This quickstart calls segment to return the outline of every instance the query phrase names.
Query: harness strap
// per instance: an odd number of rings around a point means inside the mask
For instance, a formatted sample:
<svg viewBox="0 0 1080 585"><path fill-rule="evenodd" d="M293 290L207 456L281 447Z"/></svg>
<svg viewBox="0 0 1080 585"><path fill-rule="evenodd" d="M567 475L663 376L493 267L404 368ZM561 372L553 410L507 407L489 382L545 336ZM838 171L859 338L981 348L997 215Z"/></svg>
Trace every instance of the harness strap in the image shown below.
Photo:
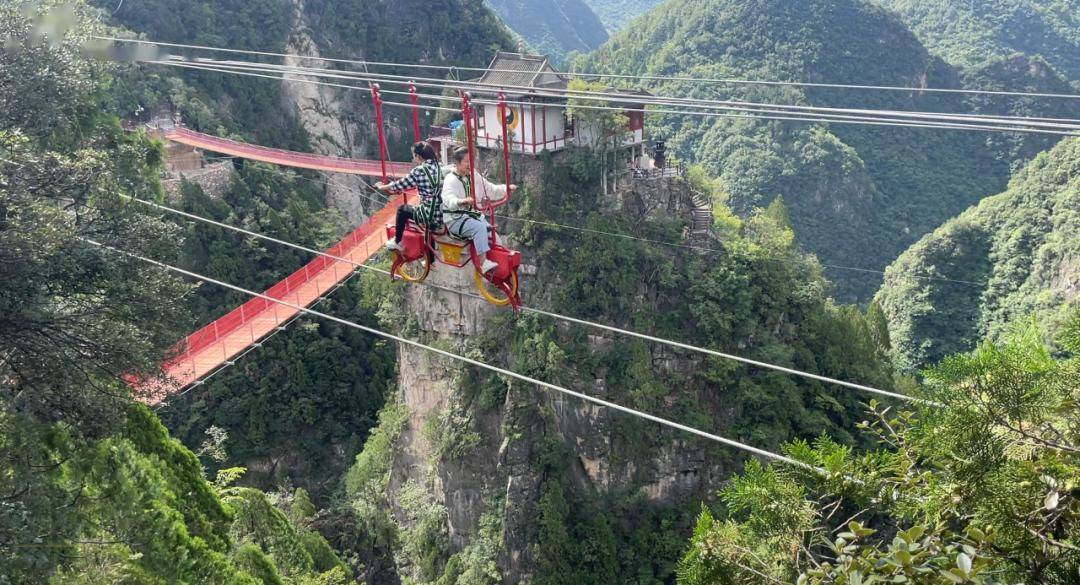
<svg viewBox="0 0 1080 585"><path fill-rule="evenodd" d="M429 167L433 166L426 163L420 167L425 176L432 187L433 193L437 195L440 194L443 184L443 178L440 172L434 171Z"/></svg>

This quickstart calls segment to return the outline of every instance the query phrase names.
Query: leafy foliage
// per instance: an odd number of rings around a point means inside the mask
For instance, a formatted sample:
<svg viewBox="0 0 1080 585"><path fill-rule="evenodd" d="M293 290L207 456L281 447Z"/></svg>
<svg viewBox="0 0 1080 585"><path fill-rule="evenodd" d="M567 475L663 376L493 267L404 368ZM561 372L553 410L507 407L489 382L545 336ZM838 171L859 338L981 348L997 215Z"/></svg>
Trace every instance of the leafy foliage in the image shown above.
<svg viewBox="0 0 1080 585"><path fill-rule="evenodd" d="M585 0L604 24L609 33L613 34L627 28L630 22L660 4L661 0Z"/></svg>
<svg viewBox="0 0 1080 585"><path fill-rule="evenodd" d="M212 466L248 465L245 482L268 489L290 478L310 489L317 501L326 502L335 480L361 446L393 376L393 348L355 330L327 324L302 321L266 342L254 362L224 371L200 389L172 402L163 412L168 425L189 445L199 444L207 427L216 426L229 432L228 459ZM292 3L279 0L224 3L187 0L179 3L153 2L109 7L112 21L159 40L282 53L293 28L304 25L324 55L392 61L485 65L495 49L511 47L509 36L480 0L464 0L434 5L417 2L304 2L300 13ZM133 117L179 110L188 125L201 130L285 148L309 150L309 139L280 83L215 73L158 70L141 66L125 69L112 88L114 108ZM239 169L225 193L216 199L192 184L184 184L178 206L186 211L319 249L326 249L349 229L339 214L326 206L324 193L313 172L283 173L265 165L248 164ZM184 222L185 241L178 264L247 288L262 290L311 259L308 255L241 237L227 230ZM319 306L347 319L372 324L378 303L364 296L372 281L355 279ZM189 303L198 323L206 323L244 300L240 294L204 286ZM343 124L367 128L369 107L363 92L347 92L342 95ZM433 42L400 43L399 31L405 29Z"/></svg>
<svg viewBox="0 0 1080 585"><path fill-rule="evenodd" d="M222 502L230 511L233 517L229 538L242 549L252 545L270 561L269 565L281 579L293 582L313 583L317 581L329 585L346 585L350 582L348 569L329 548L325 540L317 532L293 523L302 518L292 520L274 506L264 493L250 488L226 488L222 494Z"/></svg>
<svg viewBox="0 0 1080 585"><path fill-rule="evenodd" d="M428 3L417 0L396 1L386 0L320 0L304 3L313 20L322 24L317 33L322 46L335 48L336 57L349 56L373 60L412 63L424 62L449 65L486 66L497 49L512 49L514 45L506 29L481 0L451 0L446 2ZM401 30L411 31L425 42L401 43Z"/></svg>
<svg viewBox="0 0 1080 585"><path fill-rule="evenodd" d="M228 459L213 465L246 465L265 457L299 458L288 470L313 491L340 476L346 463L358 450L382 403L394 373L393 348L357 330L325 322L301 321L267 341L250 363L222 372L202 388L173 401L162 412L167 423L187 444L199 444L205 429L214 425L229 431ZM193 184L185 185L179 207L185 211L318 249L328 248L344 231L339 214L322 206L322 198L303 177L279 173L261 165L248 165L235 176L228 191L219 199L211 198ZM222 228L187 222L180 264L200 273L255 290L263 290L308 261L309 256L288 248L272 247ZM371 280L356 278L321 304L320 308L356 322L373 323L375 308L363 297L362 286ZM189 302L200 323L206 323L246 300L242 295L214 287L204 287ZM249 481L268 489L284 478L262 474L248 477Z"/></svg>
<svg viewBox="0 0 1080 585"><path fill-rule="evenodd" d="M746 222L730 219L726 255L668 257L667 250L635 245L616 246L592 233L566 232L541 224L552 222L659 239L680 231L674 221L633 221L625 213L601 215L590 211L599 207L600 175L593 150L578 150L544 163L541 189L524 185L516 214L542 223L527 224L513 235L530 251L544 277L530 293L560 307L560 312L715 347L815 371L889 387L888 341L879 312L873 321L854 308L837 307L827 300L828 285L815 261L797 250L782 201ZM495 317L469 354L487 361L508 358L510 369L573 387L590 387L611 400L702 427L723 425L735 436L763 445L776 445L794 437L814 436L827 428L840 435L855 410L855 398L824 387L709 360L703 363L635 341L598 338L579 328L556 326L547 320L524 314L517 318ZM424 431L442 465L465 465L483 436L474 422L498 407L508 410L501 429L507 442L538 441L531 462L541 480L534 547L535 583L663 583L673 577L677 559L682 553L693 510L662 505L630 489L602 495L572 483L571 454L559 438L550 413L536 402L532 388L518 393L516 384L465 368L446 409L430 416ZM393 545L408 575L419 580L451 583L461 575L486 575L492 543L473 538L467 550L449 556L442 540L440 513L420 484L408 488L413 520L395 526L380 502L401 501L404 492L388 493L392 438L406 417L388 413L349 474L351 499L375 534L402 535L403 526L411 530L412 545ZM610 444L611 472L644 481L671 435L627 417L602 415L588 428L591 436L598 428ZM725 466L736 463L734 454L687 442ZM667 360L694 363L694 367L658 369L652 365ZM544 422L543 438L531 430L537 417Z"/></svg>
<svg viewBox="0 0 1080 585"><path fill-rule="evenodd" d="M547 276L536 296L548 298L566 314L613 324L807 370L888 387L892 384L887 358L888 341L879 322L870 323L859 310L833 305L819 265L797 249L781 202L768 211L729 225L724 255L671 257L669 249L635 243L613 246L607 236L532 225L518 233L523 244L535 250L538 269ZM657 350L615 339L609 349L598 350L582 330L572 328L565 334L536 338L537 328L521 320L514 339L531 348L541 348L550 340L567 357L570 368L552 368L563 380L572 373L599 372L618 401L650 408L675 408L668 414L707 425L721 423L715 418L720 411L731 413L722 423L757 444L776 445L795 436L814 436L828 427L841 434L856 398L810 382L709 359L687 372L656 372ZM541 194L526 190L522 215L538 221L583 226L596 230L669 241L680 229L665 222L632 221L627 216L586 211L596 208L597 167L574 162L578 155L588 161L594 153L570 153L561 165L546 167ZM664 439L629 436L627 447L635 451ZM636 310L645 303L650 311Z"/></svg>
<svg viewBox="0 0 1080 585"><path fill-rule="evenodd" d="M882 4L896 11L929 48L949 61L975 69L989 60L1019 53L1042 56L1071 81L1080 82L1080 4L1073 0L992 0L968 3L958 3L939 0L883 0Z"/></svg>
<svg viewBox="0 0 1080 585"><path fill-rule="evenodd" d="M260 143L300 150L307 148L307 135L286 100L281 84L255 78L225 75L219 73L177 69L147 70L145 65L134 65L120 78L117 89L117 109L124 116L139 118L158 113L171 114L171 109L183 113L185 122L196 129L216 132L220 130L246 137ZM286 0L232 0L211 3L204 0L158 0L117 4L107 0L90 0L108 13L111 23L142 33L156 41L283 53L293 21L293 5ZM168 49L169 53L182 52L178 49Z"/></svg>
<svg viewBox="0 0 1080 585"><path fill-rule="evenodd" d="M1075 539L1080 510L1074 494L1079 475L1076 396L1080 385L1080 345L1067 335L1063 340L1073 357L1055 360L1041 341L1038 329L1032 324L1016 328L1001 346L987 341L971 354L954 355L926 371L925 397L937 403L914 412L870 406L871 419L861 426L879 441L880 450L857 456L822 438L812 446L795 442L787 448L790 455L824 470L824 478L778 464L765 468L755 462L722 494L728 506L723 522L703 510L689 551L680 567L680 584L741 583L796 580L800 583L860 583L915 582L996 584L1021 582L1071 583L1080 565ZM1080 325L1080 311L1073 316L1069 328Z"/></svg>
<svg viewBox="0 0 1080 585"><path fill-rule="evenodd" d="M178 333L175 323L183 313L179 300L188 287L139 261L118 256L85 243L83 239L169 257L175 232L159 221L141 215L121 201L119 195L147 193L151 198L161 190L155 179L161 152L142 135L123 135L115 121L94 110L99 88L87 78L108 73L82 62L78 43L89 34L85 28L47 43L34 35L33 14L23 16L13 7L0 8L0 34L10 39L11 48L0 55L6 73L8 62L24 74L0 82L0 94L13 101L25 82L27 94L37 90L57 93L44 115L58 116L51 123L32 110L20 114L9 110L11 126L0 132L0 263L4 276L0 284L0 328L4 333L0 348L0 381L4 381L4 405L50 420L66 419L76 432L93 434L108 426L109 412L123 407L127 395L115 384L118 375L130 370L153 372L157 361ZM41 6L41 19L50 7Z"/></svg>
<svg viewBox="0 0 1080 585"><path fill-rule="evenodd" d="M6 42L0 57L0 94L11 106L0 139L0 304L0 472L0 579L5 583L213 583L254 585L281 573L291 576L285 583L317 583L314 567L277 566L257 548L235 546L233 513L206 479L196 456L171 437L150 410L133 402L125 375L151 374L191 318L182 300L192 289L156 267L90 244L90 240L174 262L180 231L121 199L124 194L153 199L163 194L157 179L162 151L142 134L123 134L103 92L113 68L84 60L80 45L92 34L103 32L86 4L47 2L32 6L0 5L0 35ZM37 92L49 94L39 110L17 101ZM348 575L337 568L334 583L346 583ZM289 533L295 529L279 521L272 529Z"/></svg>

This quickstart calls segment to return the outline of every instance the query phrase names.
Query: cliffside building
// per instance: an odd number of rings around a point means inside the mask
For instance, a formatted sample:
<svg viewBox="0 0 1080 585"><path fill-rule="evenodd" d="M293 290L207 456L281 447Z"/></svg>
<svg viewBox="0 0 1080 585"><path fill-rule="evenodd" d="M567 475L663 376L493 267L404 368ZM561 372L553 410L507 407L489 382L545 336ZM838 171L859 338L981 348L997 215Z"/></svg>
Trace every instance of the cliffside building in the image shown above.
<svg viewBox="0 0 1080 585"><path fill-rule="evenodd" d="M474 81L488 85L503 88L507 103L507 132L512 152L535 155L547 151L558 151L573 143L580 145L594 144L597 139L588 127L567 119L566 112L567 99L561 95L568 87L570 78L553 67L547 57L520 53L498 52L483 75ZM496 91L477 90L472 92L477 102L476 131L478 148L502 149L502 132L497 105L490 103L498 96ZM636 156L644 156L644 103L620 103L628 119L623 145ZM622 94L631 93L643 95L647 93L619 90Z"/></svg>

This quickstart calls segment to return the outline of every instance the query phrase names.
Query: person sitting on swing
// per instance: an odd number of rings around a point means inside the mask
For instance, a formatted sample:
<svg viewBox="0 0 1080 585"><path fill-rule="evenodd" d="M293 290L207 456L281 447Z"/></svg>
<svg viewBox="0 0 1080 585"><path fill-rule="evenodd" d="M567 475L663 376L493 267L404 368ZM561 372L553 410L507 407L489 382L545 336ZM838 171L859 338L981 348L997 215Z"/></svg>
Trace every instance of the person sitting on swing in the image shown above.
<svg viewBox="0 0 1080 585"><path fill-rule="evenodd" d="M481 272L486 274L499 265L486 257L490 248L489 233L490 227L483 215L475 209L478 195L481 201L501 199L508 191L513 192L517 185L496 185L488 181L481 174L476 176L476 189L473 188L471 161L468 149L463 147L453 150L451 170L445 177L442 191L443 219L451 235L464 240L471 240L478 258L482 260Z"/></svg>
<svg viewBox="0 0 1080 585"><path fill-rule="evenodd" d="M406 176L387 184L380 182L375 184L375 188L384 194L398 194L413 188L417 189L421 203L416 207L404 204L398 207L396 217L396 228L394 240L386 243L387 250L401 251L400 243L406 230L407 223L410 219L426 229L437 230L442 226L442 203L440 193L442 189L444 173L449 169L440 168L434 148L425 140L412 145L413 162L417 164Z"/></svg>

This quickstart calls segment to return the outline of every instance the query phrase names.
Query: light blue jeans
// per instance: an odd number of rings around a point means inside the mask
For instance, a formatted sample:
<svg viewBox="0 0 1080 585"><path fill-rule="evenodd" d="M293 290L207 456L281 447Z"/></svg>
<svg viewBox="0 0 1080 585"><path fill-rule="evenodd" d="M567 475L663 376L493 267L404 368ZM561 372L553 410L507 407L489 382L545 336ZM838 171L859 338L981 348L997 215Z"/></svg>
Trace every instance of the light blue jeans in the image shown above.
<svg viewBox="0 0 1080 585"><path fill-rule="evenodd" d="M462 216L448 224L449 232L456 237L472 240L477 256L481 262L486 258L486 254L490 250L489 233L490 226L483 217L479 219L468 216Z"/></svg>

